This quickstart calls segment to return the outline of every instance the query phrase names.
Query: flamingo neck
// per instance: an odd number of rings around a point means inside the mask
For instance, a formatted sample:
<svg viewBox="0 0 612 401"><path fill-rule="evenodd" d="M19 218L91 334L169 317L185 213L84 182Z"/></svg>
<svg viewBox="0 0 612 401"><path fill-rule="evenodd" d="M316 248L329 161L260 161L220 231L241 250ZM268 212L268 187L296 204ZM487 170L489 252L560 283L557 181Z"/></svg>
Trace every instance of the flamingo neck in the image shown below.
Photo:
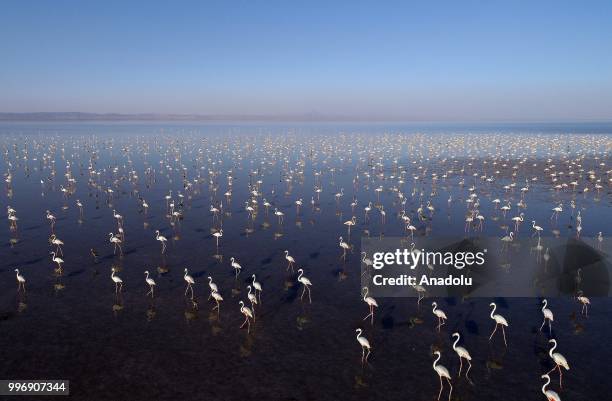
<svg viewBox="0 0 612 401"><path fill-rule="evenodd" d="M494 314L496 309L496 305L494 303L490 316L493 320L494 317Z"/></svg>
<svg viewBox="0 0 612 401"><path fill-rule="evenodd" d="M436 369L436 365L439 360L440 360L441 356L441 354L438 354L436 359L435 360L433 364L433 368Z"/></svg>
<svg viewBox="0 0 612 401"><path fill-rule="evenodd" d="M460 339L460 335L459 337L458 335L454 343L453 344L453 349L456 350L456 346Z"/></svg>
<svg viewBox="0 0 612 401"><path fill-rule="evenodd" d="M554 340L553 341L553 347L550 349L549 354L552 359L553 357L553 353L557 346L557 342Z"/></svg>
<svg viewBox="0 0 612 401"><path fill-rule="evenodd" d="M547 380L542 387L542 393L546 395L546 388L549 384L551 379L549 378L551 377L546 377Z"/></svg>

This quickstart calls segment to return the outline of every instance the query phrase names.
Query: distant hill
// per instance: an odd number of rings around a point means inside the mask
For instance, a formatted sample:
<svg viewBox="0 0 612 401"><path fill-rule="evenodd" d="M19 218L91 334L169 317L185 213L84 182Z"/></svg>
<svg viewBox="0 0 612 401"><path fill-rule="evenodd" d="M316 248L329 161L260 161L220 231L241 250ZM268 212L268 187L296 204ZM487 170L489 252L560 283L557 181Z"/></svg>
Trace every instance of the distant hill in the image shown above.
<svg viewBox="0 0 612 401"><path fill-rule="evenodd" d="M356 121L360 120L359 118L344 116L333 116L314 113L290 115L211 115L189 114L157 114L153 113L133 114L107 113L62 112L42 112L12 113L0 112L0 121L348 121L346 120Z"/></svg>

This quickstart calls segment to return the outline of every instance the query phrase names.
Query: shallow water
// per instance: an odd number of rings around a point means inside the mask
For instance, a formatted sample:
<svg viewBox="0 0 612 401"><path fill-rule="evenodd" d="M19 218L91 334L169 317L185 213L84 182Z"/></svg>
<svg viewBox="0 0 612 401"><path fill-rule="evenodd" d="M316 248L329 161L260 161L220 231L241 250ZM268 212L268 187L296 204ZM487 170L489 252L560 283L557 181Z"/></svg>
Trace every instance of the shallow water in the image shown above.
<svg viewBox="0 0 612 401"><path fill-rule="evenodd" d="M450 319L438 334L428 298L417 308L416 299L379 299L373 326L362 320L369 310L360 297L359 238L406 234L398 214L401 207L393 190L401 164L407 172L403 191L407 197L406 211L418 225L416 236L444 234L463 235L468 187L475 185L487 219L481 235L504 236L526 178L539 177L525 196L527 218L520 235L529 236L531 219L562 237L575 237L575 214L581 210L585 236L607 235L612 218L605 166L612 144L611 127L455 127L426 128L395 125L317 125L77 124L13 124L0 125L3 171L13 174L0 199L4 210L8 204L17 210L18 228L12 231L6 221L0 264L0 379L70 379L71 398L88 400L219 399L340 400L344 399L435 400L440 384L432 366L434 349L442 350L441 363L451 370L454 400L543 400L541 375L552 368L547 333L538 332L542 319L540 299L435 299ZM606 340L612 328L607 316L612 309L608 298L593 298L588 318L580 315L580 305L573 299L549 299L555 318L552 335L572 369L563 375L563 390L559 389L558 375L553 372L551 386L564 400L608 399ZM553 190L542 169L549 157L556 166L579 157L584 170L574 167L581 184L577 189ZM252 273L265 288L250 334L239 328L243 321L237 301L245 300ZM55 275L48 238L52 230L44 215L48 208L57 218L53 231L64 243L64 274ZM457 374L459 363L449 335L455 330L462 334L461 344L472 353L471 384ZM296 273L287 272L283 250L288 250L312 282L312 304L300 301L301 290ZM488 304L494 300L510 323L507 350L500 335L488 342L493 325ZM350 220L353 195L359 200L349 241L355 248L343 262L337 236L348 237L343 221ZM113 209L124 216L123 256L114 255L107 233L117 231ZM373 346L368 365L362 367L354 330L360 326ZM261 179L258 213L252 222L243 206L257 180ZM224 298L218 317L208 296L207 276L212 276ZM591 168L603 179L603 190L582 192ZM168 215L166 197L170 189L184 219L173 221ZM436 208L434 216L418 222L415 210L430 199ZM495 198L509 199L514 207L505 219L490 201ZM366 223L363 208L370 201L388 211L385 224L374 209ZM490 162L496 157L500 171L493 183L485 184L473 172L495 174ZM195 303L185 294L184 267L195 279ZM116 296L110 276L113 265L125 283L122 295ZM437 183L433 192L431 172L442 174L450 168L465 170ZM283 224L262 206L263 197L285 213ZM154 299L146 297L145 269L157 282ZM74 193L63 194L60 185L67 187L67 162L76 181ZM15 267L27 278L26 294L16 292ZM558 221L550 220L550 210L560 201L566 206ZM162 256L154 230L169 238L167 252ZM222 201L225 213L215 219L208 209ZM244 267L237 280L229 261L232 256ZM225 196L229 169L233 177L231 203ZM323 188L314 208L310 202L316 184ZM511 183L515 164L517 186L511 193L502 188ZM212 232L222 227L224 234L217 249ZM82 217L75 203L78 198L85 204ZM294 201L301 198L305 202L298 214ZM151 205L145 214L138 197ZM334 195L343 188L345 195L337 202ZM378 198L374 188L385 187ZM578 207L570 213L571 199ZM185 195L180 207L178 191ZM94 260L91 247L100 255Z"/></svg>

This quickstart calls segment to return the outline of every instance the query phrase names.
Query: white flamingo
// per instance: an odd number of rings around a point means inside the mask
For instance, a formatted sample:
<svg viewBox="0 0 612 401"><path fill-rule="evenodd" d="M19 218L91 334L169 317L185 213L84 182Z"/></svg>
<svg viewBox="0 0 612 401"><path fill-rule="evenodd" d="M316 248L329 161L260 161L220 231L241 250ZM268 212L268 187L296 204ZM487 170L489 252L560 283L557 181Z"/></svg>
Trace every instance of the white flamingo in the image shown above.
<svg viewBox="0 0 612 401"><path fill-rule="evenodd" d="M457 345L460 339L460 333L456 332L451 335L457 338L453 344L453 350L458 354L460 361L460 367L458 377L460 377L462 368L462 361L464 357L468 364L468 368L466 372L466 379L470 380L468 375L471 368L471 357L468 351L463 347Z"/></svg>
<svg viewBox="0 0 612 401"><path fill-rule="evenodd" d="M433 363L433 367L435 371L438 375L440 380L440 391L437 399L440 400L441 395L443 390L443 378L446 379L450 387L449 395L448 400L451 401L452 387L450 374L447 368L442 365L438 365L437 362L441 359L441 355L440 351L435 351L434 354L438 356Z"/></svg>
<svg viewBox="0 0 612 401"><path fill-rule="evenodd" d="M547 374L541 376L541 378L546 379L546 383L542 386L542 393L546 396L547 400L548 401L561 401L560 397L555 391L551 390L546 390L546 388L550 383L551 380L549 375Z"/></svg>
<svg viewBox="0 0 612 401"><path fill-rule="evenodd" d="M557 347L557 342L554 338L548 341L553 344L553 345L549 351L549 356L554 360L555 366L551 370L546 373L549 374L556 369L558 369L560 376L560 388L562 388L562 371L561 367L567 370L571 369L566 359L563 355L559 353L554 351Z"/></svg>
<svg viewBox="0 0 612 401"><path fill-rule="evenodd" d="M534 234L533 232L532 237L537 234L538 236L539 238L542 231L543 233L543 228L540 226L536 225L536 224L535 220L532 220L532 227L534 230Z"/></svg>
<svg viewBox="0 0 612 401"><path fill-rule="evenodd" d="M187 286L184 294L185 296L190 289L191 289L191 296L193 299L193 287L192 287L195 282L194 278L190 275L188 274L188 270L186 267L184 270L184 280L187 284Z"/></svg>
<svg viewBox="0 0 612 401"><path fill-rule="evenodd" d="M288 262L287 269L286 268L287 272L290 268L293 273L293 266L295 263L295 259L291 256L289 255L289 251L287 250L285 250L285 258Z"/></svg>
<svg viewBox="0 0 612 401"><path fill-rule="evenodd" d="M58 270L62 271L62 265L64 262L64 260L58 257L57 257L55 252L50 252L50 253L52 256L52 261L56 263L58 266Z"/></svg>
<svg viewBox="0 0 612 401"><path fill-rule="evenodd" d="M552 330L551 325L552 321L554 321L554 317L552 311L546 307L548 302L545 298L542 302L543 306L541 310L543 314L544 318L543 322L540 328L540 332L546 323L547 319L548 320L549 330L549 334L552 334Z"/></svg>
<svg viewBox="0 0 612 401"><path fill-rule="evenodd" d="M156 240L160 242L162 246L161 254L165 253L167 238L164 236L160 235L159 229L155 231L156 236Z"/></svg>
<svg viewBox="0 0 612 401"><path fill-rule="evenodd" d="M576 298L578 302L582 303L582 309L581 313L588 317L588 307L590 304L590 299L587 297L583 295L582 291L579 291Z"/></svg>
<svg viewBox="0 0 612 401"><path fill-rule="evenodd" d="M250 321L254 316L252 310L244 305L244 304L243 300L239 301L240 308L240 312L245 316L245 320L241 326L239 327L242 328L245 324L249 325L247 327L248 331L246 332L250 333Z"/></svg>
<svg viewBox="0 0 612 401"><path fill-rule="evenodd" d="M364 286L362 290L365 290L363 298L363 301L368 305L369 309L369 314L365 316L362 320L366 320L369 317L371 317L371 324L373 325L374 312L374 308L378 306L377 302L373 297L369 296L368 297L369 288Z"/></svg>
<svg viewBox="0 0 612 401"><path fill-rule="evenodd" d="M312 303L311 296L311 292L310 287L312 284L310 280L307 277L303 276L303 269L299 268L301 269L298 269L299 277L298 275L298 280L303 286L303 291L301 297L302 300L304 295L307 289L308 292L309 300L310 303Z"/></svg>
<svg viewBox="0 0 612 401"><path fill-rule="evenodd" d="M111 277L112 281L115 283L116 294L117 293L122 291L123 281L121 278L115 275L116 270L117 269L113 268L111 270Z"/></svg>
<svg viewBox="0 0 612 401"><path fill-rule="evenodd" d="M223 298L218 291L214 291L211 293L211 297L215 300L216 304L216 306L211 310L217 310L217 317L219 317L220 309L220 302L223 301Z"/></svg>
<svg viewBox="0 0 612 401"><path fill-rule="evenodd" d="M346 258L346 256L347 250L351 249L351 247L348 243L344 241L342 236L340 236L339 239L339 246L342 248L343 252L342 259L345 260Z"/></svg>
<svg viewBox="0 0 612 401"><path fill-rule="evenodd" d="M149 286L150 288L149 293L148 291L146 295L148 295L150 294L153 299L154 295L154 287L156 286L156 282L151 278L149 276L149 271L145 271L146 278L145 279L146 282Z"/></svg>
<svg viewBox="0 0 612 401"><path fill-rule="evenodd" d="M218 249L219 244L219 240L223 235L223 229L220 229L220 230L212 234L216 239L216 245Z"/></svg>
<svg viewBox="0 0 612 401"><path fill-rule="evenodd" d="M371 352L371 346L369 342L365 337L360 334L362 334L362 330L363 329L360 328L356 329L357 336L356 338L362 348L362 356L361 361L363 366L366 363L369 356ZM366 348L368 350L367 355L365 352Z"/></svg>
<svg viewBox="0 0 612 401"><path fill-rule="evenodd" d="M438 306L436 302L432 302L433 309L432 310L433 314L437 317L438 321L438 327L437 325L438 332L440 332L441 326L445 324L445 320L447 320L447 317L444 311L440 309L437 309Z"/></svg>
<svg viewBox="0 0 612 401"><path fill-rule="evenodd" d="M356 223L356 217L354 216L350 219L352 220L345 221L343 224L347 226L348 230L348 235L350 238L351 228L351 227L355 225Z"/></svg>
<svg viewBox="0 0 612 401"><path fill-rule="evenodd" d="M498 306L494 303L490 303L490 304L493 308L491 312L490 317L496 322L495 327L490 337L489 336L489 341L491 341L496 331L498 326L501 326L503 335L504 342L507 348L507 345L504 327L508 327L508 323L506 319L502 316L499 314L494 314L495 311L497 307Z"/></svg>
<svg viewBox="0 0 612 401"><path fill-rule="evenodd" d="M252 282L253 287L256 292L258 296L258 300L261 305L261 294L263 290L260 282L256 281L256 276L254 273L252 276L253 281Z"/></svg>
<svg viewBox="0 0 612 401"><path fill-rule="evenodd" d="M232 256L230 260L231 262L231 266L234 268L235 272L236 280L242 268L240 264L236 262L235 258L233 257Z"/></svg>
<svg viewBox="0 0 612 401"><path fill-rule="evenodd" d="M25 293L25 283L26 281L23 275L20 274L19 269L15 269L17 282L18 282L18 293L22 288Z"/></svg>
<svg viewBox="0 0 612 401"><path fill-rule="evenodd" d="M114 246L114 255L116 252L117 247L119 247L120 253L122 256L122 250L121 243L122 243L121 239L117 236L115 236L112 232L110 233L109 234L109 242L113 244Z"/></svg>

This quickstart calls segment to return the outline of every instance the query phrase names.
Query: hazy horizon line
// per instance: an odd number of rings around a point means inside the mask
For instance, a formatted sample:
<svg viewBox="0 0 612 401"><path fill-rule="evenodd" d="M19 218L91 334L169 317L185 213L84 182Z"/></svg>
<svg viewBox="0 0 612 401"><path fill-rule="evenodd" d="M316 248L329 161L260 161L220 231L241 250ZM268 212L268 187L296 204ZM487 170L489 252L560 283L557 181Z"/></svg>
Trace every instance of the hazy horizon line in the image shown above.
<svg viewBox="0 0 612 401"><path fill-rule="evenodd" d="M571 119L547 119L543 118L525 119L462 119L442 118L438 119L411 117L370 115L362 116L335 114L328 114L316 112L277 114L210 114L188 113L164 113L146 112L142 113L92 112L66 111L60 112L32 111L30 112L0 112L0 121L94 121L215 121L219 122L224 121L229 122L233 121L246 122L250 121L265 122L289 122L293 121L302 122L383 122L406 123L612 123L612 118L586 119L575 118Z"/></svg>

